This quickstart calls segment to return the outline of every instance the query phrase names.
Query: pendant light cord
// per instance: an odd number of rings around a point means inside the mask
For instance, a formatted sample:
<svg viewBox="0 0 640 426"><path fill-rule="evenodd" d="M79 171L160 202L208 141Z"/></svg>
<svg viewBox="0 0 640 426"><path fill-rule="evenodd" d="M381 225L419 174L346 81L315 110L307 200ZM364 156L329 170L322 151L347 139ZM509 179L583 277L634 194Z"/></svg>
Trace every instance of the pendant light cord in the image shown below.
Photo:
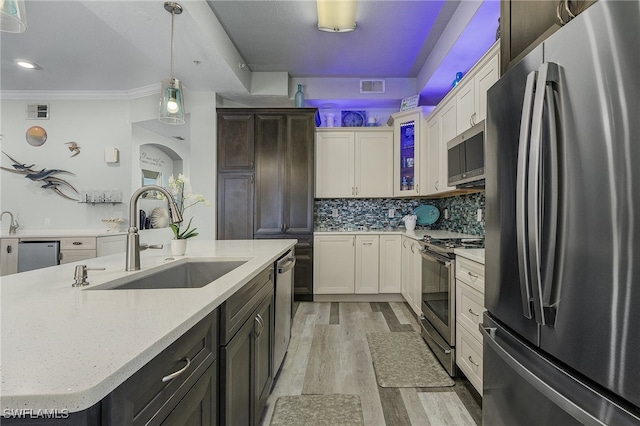
<svg viewBox="0 0 640 426"><path fill-rule="evenodd" d="M174 76L174 68L173 64L174 64L173 58L174 36L174 22L175 12L173 9L171 12L171 34L170 55L170 77L173 78Z"/></svg>

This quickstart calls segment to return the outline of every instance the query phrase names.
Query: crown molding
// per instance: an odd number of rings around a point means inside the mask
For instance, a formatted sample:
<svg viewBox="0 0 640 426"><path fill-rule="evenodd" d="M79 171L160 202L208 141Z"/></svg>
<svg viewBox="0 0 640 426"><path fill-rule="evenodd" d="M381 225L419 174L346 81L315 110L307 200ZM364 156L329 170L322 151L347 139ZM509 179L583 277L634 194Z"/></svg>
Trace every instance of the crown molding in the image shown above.
<svg viewBox="0 0 640 426"><path fill-rule="evenodd" d="M161 83L157 83L152 85L141 87L126 91L82 91L48 90L41 91L31 90L4 90L0 91L0 99L3 100L94 100L129 100L160 94Z"/></svg>

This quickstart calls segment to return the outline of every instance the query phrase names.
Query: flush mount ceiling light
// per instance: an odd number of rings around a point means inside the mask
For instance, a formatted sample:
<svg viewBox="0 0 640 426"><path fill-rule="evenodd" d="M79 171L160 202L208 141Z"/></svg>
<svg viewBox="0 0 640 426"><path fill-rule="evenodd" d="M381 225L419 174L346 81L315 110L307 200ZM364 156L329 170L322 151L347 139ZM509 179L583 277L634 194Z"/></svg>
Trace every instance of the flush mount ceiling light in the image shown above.
<svg viewBox="0 0 640 426"><path fill-rule="evenodd" d="M26 24L25 5L24 0L0 0L0 31L12 33L20 33L25 32L27 27Z"/></svg>
<svg viewBox="0 0 640 426"><path fill-rule="evenodd" d="M182 13L182 6L175 2L165 2L164 5L165 10L171 13L171 43L170 47L171 55L171 72L169 78L162 80L161 95L160 103L159 120L164 123L174 125L180 125L185 123L184 114L183 91L182 85L180 81L174 77L173 62L174 16Z"/></svg>
<svg viewBox="0 0 640 426"><path fill-rule="evenodd" d="M322 31L333 32L350 32L355 30L356 26L356 10L357 0L317 0L318 22L318 29Z"/></svg>

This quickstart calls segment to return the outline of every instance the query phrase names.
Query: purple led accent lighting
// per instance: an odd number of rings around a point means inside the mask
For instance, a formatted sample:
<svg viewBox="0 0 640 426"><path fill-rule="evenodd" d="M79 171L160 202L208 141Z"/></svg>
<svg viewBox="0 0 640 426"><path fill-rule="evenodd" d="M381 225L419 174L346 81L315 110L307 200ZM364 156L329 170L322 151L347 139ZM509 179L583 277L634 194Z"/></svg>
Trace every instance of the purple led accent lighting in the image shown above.
<svg viewBox="0 0 640 426"><path fill-rule="evenodd" d="M463 76L493 44L500 14L500 9L499 1L487 0L480 7L465 30L420 93L420 105L436 105L452 88L452 82L455 78L457 72L463 72Z"/></svg>

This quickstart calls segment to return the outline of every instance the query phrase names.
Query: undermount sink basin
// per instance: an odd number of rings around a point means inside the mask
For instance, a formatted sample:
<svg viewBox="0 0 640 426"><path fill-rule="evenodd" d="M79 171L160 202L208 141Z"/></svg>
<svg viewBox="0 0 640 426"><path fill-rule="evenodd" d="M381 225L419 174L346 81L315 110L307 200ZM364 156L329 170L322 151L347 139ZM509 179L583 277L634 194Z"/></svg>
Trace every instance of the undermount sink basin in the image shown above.
<svg viewBox="0 0 640 426"><path fill-rule="evenodd" d="M108 283L88 289L95 290L115 290L148 289L189 288L200 288L207 285L244 264L247 260L226 260L224 261L190 261L167 268L139 278L133 278L120 284L112 285L114 283Z"/></svg>

